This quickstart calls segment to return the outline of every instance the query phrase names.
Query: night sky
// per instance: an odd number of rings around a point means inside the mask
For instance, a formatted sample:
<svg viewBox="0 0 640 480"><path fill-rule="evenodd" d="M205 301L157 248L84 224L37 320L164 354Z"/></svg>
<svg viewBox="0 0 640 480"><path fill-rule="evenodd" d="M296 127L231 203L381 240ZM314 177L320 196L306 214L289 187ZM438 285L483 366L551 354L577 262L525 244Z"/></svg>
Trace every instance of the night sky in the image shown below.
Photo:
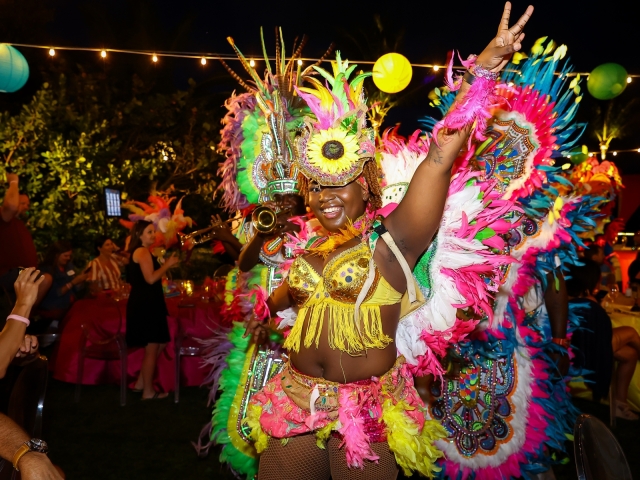
<svg viewBox="0 0 640 480"><path fill-rule="evenodd" d="M303 55L318 58L332 41L346 58L374 60L384 52L397 51L417 63L443 63L448 50L456 48L464 55L479 53L496 32L503 6L501 1L412 2L401 0L382 2L312 1L290 2L212 1L92 0L0 0L0 42L29 43L91 47L213 53L232 53L225 37L232 36L247 56L260 57L259 26L265 27L268 48L273 52L274 26L281 25L290 47L294 36L306 34L310 37ZM533 3L536 9L526 29L524 51L528 50L536 39L545 35L568 46L571 59L578 71L589 71L601 63L618 62L630 73L640 74L640 20L631 1L612 0L598 2L552 1L546 0ZM418 126L416 119L432 112L426 104L425 93L442 83L442 73L434 75L431 70L416 68L412 82L400 105L387 117L389 126L401 120L405 134ZM176 60L162 59L153 72L174 88L185 88L188 77L205 84L210 77L226 75L219 63L211 62L202 69L195 60L180 59ZM150 69L147 57L125 58L123 54L113 54L106 61L110 63L127 63L131 68ZM61 53L86 66L100 68L100 61L95 53ZM51 62L45 52L21 49L34 70L42 62ZM617 161L627 172L640 166L640 154L618 155ZM612 148L640 148L640 124L636 134L613 143ZM622 104L640 96L640 77L618 98ZM586 94L579 119L587 121L597 102ZM527 3L516 0L513 4L513 22L525 11ZM22 94L14 97L16 102L37 88L35 76ZM596 139L586 138L585 142L593 151L597 146ZM226 89L237 88L230 77ZM1 107L9 101L3 97Z"/></svg>

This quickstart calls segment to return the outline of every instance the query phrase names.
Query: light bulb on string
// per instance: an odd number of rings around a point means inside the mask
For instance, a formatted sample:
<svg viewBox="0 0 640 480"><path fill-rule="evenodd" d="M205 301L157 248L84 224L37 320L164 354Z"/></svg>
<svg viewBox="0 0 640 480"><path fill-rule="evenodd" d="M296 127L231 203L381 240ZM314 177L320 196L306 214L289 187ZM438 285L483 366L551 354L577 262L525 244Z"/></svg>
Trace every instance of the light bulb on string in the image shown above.
<svg viewBox="0 0 640 480"><path fill-rule="evenodd" d="M158 59L157 55L154 54L152 57L152 61L155 63L159 62L158 61Z"/></svg>
<svg viewBox="0 0 640 480"><path fill-rule="evenodd" d="M55 53L55 49L51 48L50 50L49 48L49 54L51 57L55 56L56 52Z"/></svg>
<svg viewBox="0 0 640 480"><path fill-rule="evenodd" d="M441 68L437 65L435 65L431 68L435 71L437 71Z"/></svg>
<svg viewBox="0 0 640 480"><path fill-rule="evenodd" d="M629 76L627 78L627 83L631 83L632 82L632 78L633 77Z"/></svg>
<svg viewBox="0 0 640 480"><path fill-rule="evenodd" d="M100 54L100 55L103 59L106 58L107 54L106 50L102 50Z"/></svg>
<svg viewBox="0 0 640 480"><path fill-rule="evenodd" d="M618 152L616 151L612 152L613 157L614 156L617 156Z"/></svg>
<svg viewBox="0 0 640 480"><path fill-rule="evenodd" d="M301 59L298 59L297 61L297 65L300 66L302 66L303 63Z"/></svg>
<svg viewBox="0 0 640 480"><path fill-rule="evenodd" d="M207 64L207 59L204 57L202 57L200 61L200 62L203 66Z"/></svg>
<svg viewBox="0 0 640 480"><path fill-rule="evenodd" d="M249 62L249 64L252 68L255 67L255 62L252 58Z"/></svg>

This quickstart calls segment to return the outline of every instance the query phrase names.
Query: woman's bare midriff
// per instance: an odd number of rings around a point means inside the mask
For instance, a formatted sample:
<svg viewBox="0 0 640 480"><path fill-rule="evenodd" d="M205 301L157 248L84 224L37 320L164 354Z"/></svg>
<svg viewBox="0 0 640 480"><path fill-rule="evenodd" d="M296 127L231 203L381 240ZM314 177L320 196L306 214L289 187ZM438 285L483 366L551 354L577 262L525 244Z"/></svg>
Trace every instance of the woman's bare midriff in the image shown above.
<svg viewBox="0 0 640 480"><path fill-rule="evenodd" d="M333 382L346 383L367 379L373 376L379 377L390 370L396 361L397 353L395 342L390 343L385 349L369 349L358 356L353 356L339 350L330 348L328 344L327 322L325 318L318 348L314 344L307 348L301 345L299 353L291 352L291 361L294 367L306 375L322 378ZM400 304L381 307L381 313L384 333L394 340L400 311ZM307 330L305 324L303 331Z"/></svg>
<svg viewBox="0 0 640 480"><path fill-rule="evenodd" d="M330 347L328 343L327 318L329 312L326 312L318 347L313 344L308 348L301 344L299 352L291 352L290 359L295 368L307 375L341 383L347 383L381 376L392 368L397 358L397 350L394 340L384 349L369 349L355 356ZM393 288L400 292L406 291L406 281L402 270L384 241L378 241L374 255L374 260L383 277L388 281ZM392 339L394 339L399 320L401 307L400 303L393 305L380 306L382 320L383 332ZM352 247L361 241L356 238L344 244L323 261L320 257L311 255L304 257L318 272L322 272L327 262L344 250ZM306 318L302 332L306 331L308 321Z"/></svg>

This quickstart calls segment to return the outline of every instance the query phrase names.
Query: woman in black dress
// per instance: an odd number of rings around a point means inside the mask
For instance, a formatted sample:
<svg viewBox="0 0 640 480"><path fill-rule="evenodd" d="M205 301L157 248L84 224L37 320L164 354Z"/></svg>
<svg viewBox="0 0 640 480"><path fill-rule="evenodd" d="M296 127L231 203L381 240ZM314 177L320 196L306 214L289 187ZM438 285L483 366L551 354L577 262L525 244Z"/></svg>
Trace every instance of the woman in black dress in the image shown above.
<svg viewBox="0 0 640 480"><path fill-rule="evenodd" d="M155 372L157 357L170 339L167 320L168 313L162 288L161 280L166 271L179 262L178 256L172 256L167 258L161 267L156 257L151 256L149 248L155 242L156 234L153 223L146 221L137 221L132 230L128 251L131 255L131 260L126 269L127 280L131 285L131 291L127 306L126 325L126 342L129 347L145 347L145 352L140 374L136 382L135 389L142 392L142 399L165 398L169 393L157 393L153 387L153 379Z"/></svg>

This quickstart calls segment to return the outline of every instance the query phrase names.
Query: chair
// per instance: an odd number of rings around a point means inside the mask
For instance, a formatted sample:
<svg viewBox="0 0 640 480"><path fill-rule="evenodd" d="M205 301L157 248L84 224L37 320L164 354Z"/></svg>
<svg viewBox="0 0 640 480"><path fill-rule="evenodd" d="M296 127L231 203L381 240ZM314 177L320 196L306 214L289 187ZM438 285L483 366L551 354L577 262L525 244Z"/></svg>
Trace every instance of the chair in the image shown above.
<svg viewBox="0 0 640 480"><path fill-rule="evenodd" d="M39 355L23 367L14 384L9 399L8 416L29 434L30 438L42 438L42 418L44 402L48 380L48 361L46 357ZM15 480L19 478L19 473L14 470L10 462L0 462L0 480Z"/></svg>
<svg viewBox="0 0 640 480"><path fill-rule="evenodd" d="M174 402L179 403L180 392L181 360L182 356L203 356L203 345L199 342L197 338L193 337L187 335L184 320L181 316L177 318L178 324L178 331L175 340L174 350L175 358L175 377ZM177 306L182 311L187 310L190 323L194 323L195 305L191 304L182 303Z"/></svg>
<svg viewBox="0 0 640 480"><path fill-rule="evenodd" d="M581 414L578 418L574 430L574 454L576 461L578 480L632 480L631 472L622 449L614 436L604 423L591 415Z"/></svg>
<svg viewBox="0 0 640 480"><path fill-rule="evenodd" d="M120 393L120 405L125 407L127 392L127 361L128 353L126 343L125 336L122 332L123 316L118 302L113 299L109 299L110 304L117 310L119 321L118 328L115 334L106 335L99 333L92 320L82 325L82 334L80 344L80 353L78 363L78 370L75 397L75 402L79 402L80 393L84 370L84 362L85 358L105 360L120 360L121 364Z"/></svg>
<svg viewBox="0 0 640 480"><path fill-rule="evenodd" d="M43 408L48 379L48 360L45 356L39 355L23 367L14 384L9 399L8 412L8 416L24 429L32 437L40 438L42 431L42 418Z"/></svg>

